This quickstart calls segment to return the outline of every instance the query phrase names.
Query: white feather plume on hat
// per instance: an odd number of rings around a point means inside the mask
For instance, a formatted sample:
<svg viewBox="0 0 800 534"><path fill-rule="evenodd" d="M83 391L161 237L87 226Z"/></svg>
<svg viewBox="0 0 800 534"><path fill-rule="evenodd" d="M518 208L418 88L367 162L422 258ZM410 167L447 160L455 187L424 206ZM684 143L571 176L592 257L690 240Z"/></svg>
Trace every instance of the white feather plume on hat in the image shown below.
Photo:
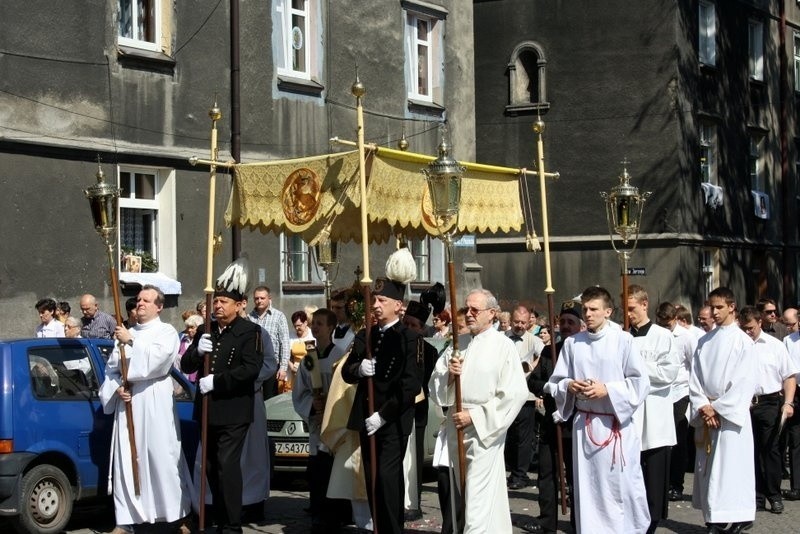
<svg viewBox="0 0 800 534"><path fill-rule="evenodd" d="M218 277L216 282L217 288L221 288L228 292L234 292L243 295L247 294L249 263L246 256L242 256L227 267L220 277Z"/></svg>
<svg viewBox="0 0 800 534"><path fill-rule="evenodd" d="M407 247L401 247L388 257L385 269L386 277L393 281L401 283L405 285L415 280L417 272L417 265L411 253Z"/></svg>

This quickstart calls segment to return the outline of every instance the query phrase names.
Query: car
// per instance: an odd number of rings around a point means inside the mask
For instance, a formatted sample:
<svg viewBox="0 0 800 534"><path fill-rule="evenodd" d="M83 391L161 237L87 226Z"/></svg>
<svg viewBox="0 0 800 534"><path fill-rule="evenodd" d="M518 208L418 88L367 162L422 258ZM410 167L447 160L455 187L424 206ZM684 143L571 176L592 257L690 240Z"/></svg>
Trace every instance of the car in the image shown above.
<svg viewBox="0 0 800 534"><path fill-rule="evenodd" d="M113 348L113 340L71 338L39 338L0 341L0 493L0 515L9 516L16 529L24 533L50 534L63 531L70 519L74 503L107 494L113 416L104 414L99 397L99 388L105 375L105 364ZM199 432L192 418L194 388L178 370L173 369L172 376L177 407L180 420L184 453L191 466L195 457Z"/></svg>
<svg viewBox="0 0 800 534"><path fill-rule="evenodd" d="M295 410L292 402L291 391L274 396L265 401L268 433L271 451L271 469L275 472L305 472L309 454L309 440L308 425ZM439 431L440 425L444 418L441 408L432 402L428 402L428 424L425 431L424 450L424 463L430 465L432 461L436 439Z"/></svg>

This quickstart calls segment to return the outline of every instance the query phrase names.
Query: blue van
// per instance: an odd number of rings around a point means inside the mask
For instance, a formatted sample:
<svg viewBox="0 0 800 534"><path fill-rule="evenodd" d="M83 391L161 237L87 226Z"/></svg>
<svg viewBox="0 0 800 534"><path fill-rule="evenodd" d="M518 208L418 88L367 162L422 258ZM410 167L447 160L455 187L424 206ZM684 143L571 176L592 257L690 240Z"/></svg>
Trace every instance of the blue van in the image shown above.
<svg viewBox="0 0 800 534"><path fill-rule="evenodd" d="M9 516L19 531L26 533L56 533L64 530L70 518L75 501L105 496L109 485L109 462L113 417L104 413L97 393L105 375L105 364L113 348L113 341L97 339L42 338L0 341L0 515ZM182 442L187 461L193 463L199 435L196 423L192 419L194 388L179 371L173 369L173 380L176 402L181 423Z"/></svg>

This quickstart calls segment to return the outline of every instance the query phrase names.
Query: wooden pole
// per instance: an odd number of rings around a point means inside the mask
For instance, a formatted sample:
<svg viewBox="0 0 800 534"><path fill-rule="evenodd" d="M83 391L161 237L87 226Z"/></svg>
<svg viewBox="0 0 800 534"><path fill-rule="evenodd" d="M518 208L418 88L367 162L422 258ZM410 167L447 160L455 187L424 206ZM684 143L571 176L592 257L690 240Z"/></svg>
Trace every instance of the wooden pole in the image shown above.
<svg viewBox="0 0 800 534"><path fill-rule="evenodd" d="M352 92L356 99L357 123L357 134L359 158L360 209L361 221L361 236L363 271L361 283L365 309L365 331L366 357L372 360L370 335L371 325L371 296L369 287L372 281L370 277L367 205L366 172L364 138L363 97L366 91L362 83L357 79L352 88ZM376 438L374 434L369 437L371 485L370 490L373 506L372 505L373 533L378 534L377 507L377 487L376 483L377 473L377 453ZM368 410L370 416L375 412L374 391L374 382L372 376L366 378L367 384Z"/></svg>
<svg viewBox="0 0 800 534"><path fill-rule="evenodd" d="M210 148L211 161L209 183L209 198L207 240L206 279L205 295L206 301L206 310L204 328L205 333L211 333L211 321L213 298L213 262L215 207L216 162L218 155L216 122L221 118L221 112L215 103L209 114L212 121ZM201 458L200 481L200 498L198 510L199 516L199 531L204 533L205 525L205 508L207 449L208 437L208 396L204 395L202 399L201 422ZM205 353L203 365L203 376L207 376L210 372L210 362L209 355Z"/></svg>
<svg viewBox="0 0 800 534"><path fill-rule="evenodd" d="M463 510L465 507L466 462L466 455L464 441L464 433L463 429L456 428L456 433L459 473L460 495L460 503ZM448 282L451 309L456 310L456 292L454 255L452 235L448 234L445 239L447 254ZM457 414L463 410L462 399L462 391L460 375L454 376L455 404L455 409ZM453 357L460 358L458 333L454 332L452 338L452 353Z"/></svg>
<svg viewBox="0 0 800 534"><path fill-rule="evenodd" d="M545 259L546 291L548 303L548 314L550 318L552 328L555 323L555 313L553 299L554 289L552 283L552 275L550 249L550 243L546 186L546 174L544 168L543 139L542 134L544 130L544 122L539 119L534 123L534 131L537 135L537 168L540 185L540 198L542 214L543 240L543 247ZM567 514L567 502L565 472L563 459L564 457L561 427L556 423L556 439L562 514ZM553 367L555 368L557 357L556 343L552 343L554 350L551 351Z"/></svg>
<svg viewBox="0 0 800 534"><path fill-rule="evenodd" d="M132 407L130 403L124 403L129 443L131 454L132 467L134 490L136 496L140 496L140 484L137 448L135 438L135 433ZM112 293L114 302L116 323L118 327L123 325L121 310L119 290L119 279L111 242L107 241L108 256ZM123 388L130 393L130 385L128 381L128 363L125 353L124 344L118 343L118 347L120 360L120 366L123 383Z"/></svg>

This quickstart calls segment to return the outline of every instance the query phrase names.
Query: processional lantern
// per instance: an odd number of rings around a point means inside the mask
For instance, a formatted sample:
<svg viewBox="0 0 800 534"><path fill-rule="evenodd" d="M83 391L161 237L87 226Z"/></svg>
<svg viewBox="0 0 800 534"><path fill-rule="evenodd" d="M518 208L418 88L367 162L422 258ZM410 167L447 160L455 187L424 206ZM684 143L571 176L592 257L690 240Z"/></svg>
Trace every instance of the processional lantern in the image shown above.
<svg viewBox="0 0 800 534"><path fill-rule="evenodd" d="M423 170L427 180L428 189L432 206L433 214L436 219L438 229L445 235L451 238L456 229L458 216L460 207L462 178L466 169L450 156L450 146L446 139L442 138L438 148L439 156L428 164L428 168Z"/></svg>
<svg viewBox="0 0 800 534"><path fill-rule="evenodd" d="M107 247L113 248L113 240L117 227L117 221L118 201L120 194L120 189L106 182L102 169L98 164L98 170L96 174L97 183L87 188L84 192L89 201L94 225L97 232L100 235Z"/></svg>

